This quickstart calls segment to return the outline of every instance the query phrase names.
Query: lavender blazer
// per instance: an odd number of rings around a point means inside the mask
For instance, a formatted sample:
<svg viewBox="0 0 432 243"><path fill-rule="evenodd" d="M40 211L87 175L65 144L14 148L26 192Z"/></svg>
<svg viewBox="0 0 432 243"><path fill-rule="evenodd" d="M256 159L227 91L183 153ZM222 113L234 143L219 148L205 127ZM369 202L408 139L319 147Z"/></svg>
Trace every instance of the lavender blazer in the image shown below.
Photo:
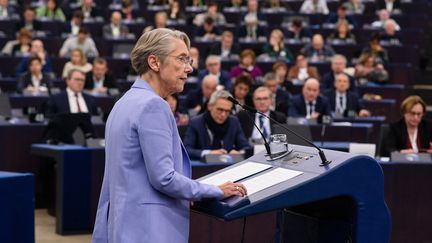
<svg viewBox="0 0 432 243"><path fill-rule="evenodd" d="M190 160L179 136L175 120L167 102L157 95L146 81L138 79L131 88L115 105L108 119L106 126L106 156L105 171L92 242L97 243L178 242L188 242L189 224L189 210L190 200L199 200L203 198L222 198L222 191L217 187L203 184L190 179L191 173Z"/></svg>

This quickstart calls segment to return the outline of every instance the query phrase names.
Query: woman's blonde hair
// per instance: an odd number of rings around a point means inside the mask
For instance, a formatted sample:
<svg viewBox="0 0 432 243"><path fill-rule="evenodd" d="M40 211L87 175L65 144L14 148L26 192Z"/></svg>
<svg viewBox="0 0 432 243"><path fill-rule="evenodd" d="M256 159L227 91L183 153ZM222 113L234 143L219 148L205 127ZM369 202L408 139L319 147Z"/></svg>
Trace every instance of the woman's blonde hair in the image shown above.
<svg viewBox="0 0 432 243"><path fill-rule="evenodd" d="M423 114L426 110L426 104L421 97L420 97L416 95L411 95L404 99L401 105L400 109L401 115L403 115L410 111L415 105L419 104L421 105L423 109Z"/></svg>

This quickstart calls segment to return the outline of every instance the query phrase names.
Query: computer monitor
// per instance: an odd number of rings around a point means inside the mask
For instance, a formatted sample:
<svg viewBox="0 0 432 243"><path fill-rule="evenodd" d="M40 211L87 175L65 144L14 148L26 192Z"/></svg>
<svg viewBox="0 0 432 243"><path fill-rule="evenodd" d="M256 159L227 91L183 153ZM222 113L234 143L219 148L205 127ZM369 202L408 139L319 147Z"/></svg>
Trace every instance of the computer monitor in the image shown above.
<svg viewBox="0 0 432 243"><path fill-rule="evenodd" d="M63 113L61 114L56 114L49 122L47 127L45 131L45 138L48 143L55 144L61 143L70 144L78 144L85 145L85 139L92 137L95 135L93 124L91 122L91 115L88 113Z"/></svg>

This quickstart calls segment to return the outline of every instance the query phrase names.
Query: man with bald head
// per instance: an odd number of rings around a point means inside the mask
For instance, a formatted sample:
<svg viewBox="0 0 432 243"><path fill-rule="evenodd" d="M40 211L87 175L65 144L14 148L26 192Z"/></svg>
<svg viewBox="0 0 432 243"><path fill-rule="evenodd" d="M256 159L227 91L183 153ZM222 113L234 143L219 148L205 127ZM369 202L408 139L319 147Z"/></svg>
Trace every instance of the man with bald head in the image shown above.
<svg viewBox="0 0 432 243"><path fill-rule="evenodd" d="M193 116L197 114L200 114L207 110L207 104L209 100L211 95L216 89L218 85L218 81L217 76L209 74L202 79L201 87L195 90L190 92L187 96L186 103L186 109L190 116Z"/></svg>
<svg viewBox="0 0 432 243"><path fill-rule="evenodd" d="M42 63L42 72L45 73L49 73L53 72L52 63L44 48L44 44L41 40L37 39L36 39L31 42L30 54L31 53L30 57L26 57L22 59L22 60L19 64L16 70L16 76L19 77L25 72L29 69L29 60L31 56L37 56L41 59Z"/></svg>
<svg viewBox="0 0 432 243"><path fill-rule="evenodd" d="M335 76L334 89L327 90L324 94L329 100L332 112L337 116L344 117L351 117L356 116L365 117L370 116L369 111L363 108L359 102L359 98L357 94L349 91L350 85L350 81L348 75L343 73L341 73Z"/></svg>
<svg viewBox="0 0 432 243"><path fill-rule="evenodd" d="M318 80L314 78L310 78L305 81L301 94L292 97L288 110L288 116L291 117L306 117L304 118L315 120L321 115L331 116L331 108L328 99L325 97L320 95L320 84Z"/></svg>
<svg viewBox="0 0 432 243"><path fill-rule="evenodd" d="M328 45L326 45L323 36L320 34L315 34L312 39L312 42L306 45L301 51L307 58L310 62L325 62L329 60L334 54L335 56L335 50L334 52L333 48Z"/></svg>
<svg viewBox="0 0 432 243"><path fill-rule="evenodd" d="M129 30L127 26L121 23L122 19L122 14L118 11L114 11L111 15L110 23L105 25L103 28L103 34L104 38L109 39L113 39L124 38L129 32Z"/></svg>

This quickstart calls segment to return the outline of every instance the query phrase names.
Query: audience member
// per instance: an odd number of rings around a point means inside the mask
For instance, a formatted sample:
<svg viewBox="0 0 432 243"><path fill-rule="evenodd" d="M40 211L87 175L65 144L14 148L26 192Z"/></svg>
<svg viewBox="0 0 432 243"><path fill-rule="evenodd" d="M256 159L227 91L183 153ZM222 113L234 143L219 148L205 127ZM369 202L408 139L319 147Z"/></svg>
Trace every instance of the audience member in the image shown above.
<svg viewBox="0 0 432 243"><path fill-rule="evenodd" d="M241 52L240 57L239 64L231 69L231 70L230 74L231 78L235 78L241 74L249 74L254 80L258 77L262 76L262 72L260 68L256 65L256 56L254 51L250 49L246 49Z"/></svg>
<svg viewBox="0 0 432 243"><path fill-rule="evenodd" d="M384 9L388 11L389 13L394 14L401 14L402 12L401 4L400 0L376 0L376 10L378 11Z"/></svg>
<svg viewBox="0 0 432 243"><path fill-rule="evenodd" d="M357 64L355 67L355 77L358 81L360 85L367 85L385 84L388 80L389 76L382 63L376 63L374 58L370 53L365 53L360 56Z"/></svg>
<svg viewBox="0 0 432 243"><path fill-rule="evenodd" d="M52 81L51 76L47 74L42 72L42 60L37 56L32 56L28 61L29 67L28 71L21 76L18 81L17 88L18 93L28 92L33 93L43 93L50 92L52 85Z"/></svg>
<svg viewBox="0 0 432 243"><path fill-rule="evenodd" d="M139 18L139 14L137 13L137 9L139 9L139 6L138 1L131 2L133 1L130 0L122 0L121 3L122 8L121 11L122 19L123 19L127 22L132 22L138 19ZM135 8L135 4L137 4L136 6Z"/></svg>
<svg viewBox="0 0 432 243"><path fill-rule="evenodd" d="M82 27L79 31L77 36L72 36L66 39L61 48L59 52L59 56L62 57L70 57L73 50L78 48L81 49L86 57L95 57L99 55L99 54L94 41L89 35L88 31L86 28Z"/></svg>
<svg viewBox="0 0 432 243"><path fill-rule="evenodd" d="M154 17L154 25L150 25L146 27L145 27L143 32L147 32L153 29L162 28L166 28L167 26L168 16L167 18L167 14L168 13L160 11L162 12L157 12Z"/></svg>
<svg viewBox="0 0 432 243"><path fill-rule="evenodd" d="M326 44L325 43L322 35L320 34L315 34L312 39L312 41L310 44L306 44L301 50L301 51L310 62L325 62L329 60L334 54L335 56L335 52L332 47Z"/></svg>
<svg viewBox="0 0 432 243"><path fill-rule="evenodd" d="M230 0L226 5L226 7L231 8L245 8L246 10L246 2L242 0Z"/></svg>
<svg viewBox="0 0 432 243"><path fill-rule="evenodd" d="M269 9L269 10L273 11L277 11L288 12L286 11L292 12L292 10L290 6L285 2L280 0L266 0L264 3L263 8Z"/></svg>
<svg viewBox="0 0 432 243"><path fill-rule="evenodd" d="M188 124L189 120L188 116L179 112L179 106L178 95L176 94L171 94L173 95L168 95L166 98L167 103L168 103L176 121L177 126L181 126L186 125Z"/></svg>
<svg viewBox="0 0 432 243"><path fill-rule="evenodd" d="M217 77L213 75L208 75L203 78L201 83L201 87L190 92L187 97L185 104L185 111L187 111L191 117L204 112L207 110L207 104L209 100L212 93L216 90L218 83Z"/></svg>
<svg viewBox="0 0 432 243"><path fill-rule="evenodd" d="M344 3L343 4L343 5L347 10L349 14L363 14L365 10L365 6L362 2L362 0L349 0Z"/></svg>
<svg viewBox="0 0 432 243"><path fill-rule="evenodd" d="M221 60L219 56L213 55L209 55L206 59L206 69L199 72L198 77L198 82L201 82L204 77L210 74L216 76L218 80L218 85L224 86L225 90L230 91L232 88L232 82L230 76L230 74L226 71L221 69Z"/></svg>
<svg viewBox="0 0 432 243"><path fill-rule="evenodd" d="M119 89L115 80L108 72L108 65L106 60L98 57L93 60L92 70L86 73L86 79L84 89L88 90L96 94L105 94L109 93L109 89Z"/></svg>
<svg viewBox="0 0 432 243"><path fill-rule="evenodd" d="M321 84L320 86L322 91L324 91L330 89L334 89L334 87L335 77L339 74L345 73L345 69L347 68L347 59L342 55L338 54L334 56L333 56L331 60L331 71L323 75L321 80ZM354 77L348 75L350 85L349 86L349 91L356 92L357 92L356 84L355 81Z"/></svg>
<svg viewBox="0 0 432 243"><path fill-rule="evenodd" d="M266 32L264 28L260 26L257 17L253 15L247 15L245 18L245 24L239 27L238 31L238 35L240 38L244 38L249 41L254 40L256 40L261 37L265 37L266 36Z"/></svg>
<svg viewBox="0 0 432 243"><path fill-rule="evenodd" d="M21 57L30 55L30 50L31 46L32 36L31 32L25 28L21 28L19 32L17 38L18 42L12 46L12 50L11 55Z"/></svg>
<svg viewBox="0 0 432 243"><path fill-rule="evenodd" d="M209 2L207 5L207 11L203 13L197 14L194 19L193 22L196 26L201 26L205 23L207 18L211 18L213 21L214 25L218 26L222 26L226 24L226 20L224 15L222 13L218 12L218 3L216 2Z"/></svg>
<svg viewBox="0 0 432 243"><path fill-rule="evenodd" d="M301 19L294 19L289 25L287 29L285 30L287 39L294 40L298 42L309 42L312 36L312 35L311 31L307 28L303 26L303 23Z"/></svg>
<svg viewBox="0 0 432 243"><path fill-rule="evenodd" d="M399 121L391 124L384 145L384 156L389 156L391 152L396 151L402 153L414 153L425 152L432 153L432 126L429 121L425 120L424 117L426 110L426 103L418 96L408 96L402 103L400 110L402 117Z"/></svg>
<svg viewBox="0 0 432 243"><path fill-rule="evenodd" d="M67 89L58 94L52 95L50 97L47 104L47 113L48 117L52 117L56 114L71 113L90 113L96 116L97 112L97 108L95 100L93 97L82 92L84 87L85 81L85 73L79 70L73 69L69 71L66 80Z"/></svg>
<svg viewBox="0 0 432 243"><path fill-rule="evenodd" d="M80 6L78 6L76 10L81 10L83 14L85 19L93 19L101 16L100 10L99 9L93 1L94 0L82 0L80 4Z"/></svg>
<svg viewBox="0 0 432 243"><path fill-rule="evenodd" d="M82 27L82 25L84 20L84 16L81 10L78 10L74 11L71 21L67 22L64 24L63 33L74 36L77 36L79 31Z"/></svg>
<svg viewBox="0 0 432 243"><path fill-rule="evenodd" d="M359 98L357 94L349 91L350 85L350 81L348 75L344 73L340 73L335 76L334 89L330 89L324 92L324 96L326 96L329 100L332 112L335 117L353 117L357 116L364 117L370 116L370 112L364 108L359 102Z"/></svg>
<svg viewBox="0 0 432 243"><path fill-rule="evenodd" d="M221 90L213 93L208 104L208 110L203 114L191 119L184 140L184 144L189 154L192 159L200 159L204 157L208 154L237 154L244 153L244 150L251 148L245 137L238 119L234 116L230 116L233 104L226 98L231 95L226 91Z"/></svg>
<svg viewBox="0 0 432 243"><path fill-rule="evenodd" d="M47 73L52 73L53 71L51 58L48 56L44 48L44 45L42 41L38 39L31 41L30 56L37 56L41 59L42 65L42 72ZM29 62L29 57L26 57L21 60L16 70L16 76L19 77L25 72L29 69L28 60Z"/></svg>
<svg viewBox="0 0 432 243"><path fill-rule="evenodd" d="M286 91L279 85L275 74L271 72L268 72L264 77L264 87L268 88L271 92L271 104L270 108L273 112L275 110L280 112L285 115L287 115L290 96L290 94Z"/></svg>
<svg viewBox="0 0 432 243"><path fill-rule="evenodd" d="M356 43L356 39L354 35L350 30L349 25L347 21L339 21L336 25L335 31L328 37L327 42L329 42L335 44L354 44Z"/></svg>
<svg viewBox="0 0 432 243"><path fill-rule="evenodd" d="M240 53L240 48L238 44L234 42L234 36L232 32L228 31L224 31L221 36L221 41L216 43L212 45L210 52L211 55L218 55L223 59L233 59L238 58L238 57Z"/></svg>
<svg viewBox="0 0 432 243"><path fill-rule="evenodd" d="M380 39L382 44L391 45L400 45L402 44L401 37L397 31L396 30L396 24L394 20L390 19L391 20L386 21L384 25L384 33L383 31L380 35Z"/></svg>
<svg viewBox="0 0 432 243"><path fill-rule="evenodd" d="M0 0L0 18L9 18L13 17L16 13L15 8L10 5L9 4L9 0Z"/></svg>
<svg viewBox="0 0 432 243"><path fill-rule="evenodd" d="M34 9L30 7L25 7L23 11L22 18L17 24L17 28L16 28L18 31L23 28L24 28L31 32L36 31L40 31L42 28L41 23L37 21L35 21L35 18L36 14Z"/></svg>
<svg viewBox="0 0 432 243"><path fill-rule="evenodd" d="M233 96L239 103L243 105L251 106L253 105L252 100L252 96L251 98L250 91L251 91L253 86L253 82L252 78L248 75L243 74L236 77L234 84L233 91ZM242 110L243 109L239 106L234 106L233 109L233 114L235 114Z"/></svg>
<svg viewBox="0 0 432 243"><path fill-rule="evenodd" d="M169 4L169 8L167 14L169 20L177 22L182 22L186 21L186 16L184 12L181 4L179 0L171 0Z"/></svg>
<svg viewBox="0 0 432 243"><path fill-rule="evenodd" d="M389 60L387 50L381 46L381 42L380 37L378 33L374 33L371 37L369 41L369 45L362 50L362 54L366 53L372 55L374 58L376 63L381 64L387 64Z"/></svg>
<svg viewBox="0 0 432 243"><path fill-rule="evenodd" d="M284 41L284 35L282 31L278 29L274 29L271 33L269 39L269 43L264 45L263 49L263 53L271 57L281 59L285 61L292 62L293 60L293 56L291 52L288 47L285 46Z"/></svg>
<svg viewBox="0 0 432 243"><path fill-rule="evenodd" d="M216 26L215 27L214 21L211 17L207 17L204 21L203 25L197 27L195 35L195 38L201 38L206 41L214 41L221 35L222 31Z"/></svg>
<svg viewBox="0 0 432 243"><path fill-rule="evenodd" d="M344 5L340 5L337 10L336 13L331 13L329 17L326 22L332 24L336 24L342 21L344 21L348 22L350 30L352 28L357 28L358 26L357 22L354 17L348 13L347 9Z"/></svg>
<svg viewBox="0 0 432 243"><path fill-rule="evenodd" d="M122 17L120 12L116 11L115 11L111 13L110 24L107 24L103 26L103 34L104 38L109 39L113 39L124 38L128 35L129 31L128 27L120 22L122 22Z"/></svg>
<svg viewBox="0 0 432 243"><path fill-rule="evenodd" d="M296 60L295 65L290 68L288 74L288 80L289 80L294 84L303 84L305 80L311 77L314 78L319 79L319 74L317 68L312 66L309 66L308 61L305 56L306 55L300 54L296 55Z"/></svg>
<svg viewBox="0 0 432 243"><path fill-rule="evenodd" d="M247 9L246 13L243 18L243 22L247 22L247 18L250 17L248 16L255 17L257 23L258 21L261 22L267 21L265 15L260 12L259 3L259 1L257 0L248 0L247 3Z"/></svg>
<svg viewBox="0 0 432 243"><path fill-rule="evenodd" d="M62 74L62 78L66 78L70 70L78 70L84 73L86 73L92 70L92 64L88 63L86 58L82 50L78 48L74 50L73 49L70 59L64 66Z"/></svg>
<svg viewBox="0 0 432 243"><path fill-rule="evenodd" d="M279 86L280 87L285 91L287 91L289 93L293 93L294 89L293 84L288 78L288 67L286 63L281 61L278 61L274 63L272 67L272 71L275 75L276 80Z"/></svg>
<svg viewBox="0 0 432 243"><path fill-rule="evenodd" d="M329 14L329 11L326 0L305 0L302 5L299 11L303 14L325 14L325 15Z"/></svg>
<svg viewBox="0 0 432 243"><path fill-rule="evenodd" d="M241 125L243 131L246 137L253 144L263 144L262 136L254 124L257 124L260 130L266 139L268 141L273 131L273 127L275 123L269 119L258 113L252 115L247 111L240 111L237 115ZM256 110L275 120L280 123L286 123L286 116L282 113L275 111L271 110L272 98L272 94L271 90L266 87L259 87L254 91L253 96L253 103Z"/></svg>
<svg viewBox="0 0 432 243"><path fill-rule="evenodd" d="M381 29L383 29L386 21L391 20L389 12L385 9L382 9L378 11L378 15L379 19L373 22L372 22L371 26L374 28ZM396 30L398 31L401 29L399 25L398 25L395 20L396 26Z"/></svg>
<svg viewBox="0 0 432 243"><path fill-rule="evenodd" d="M302 89L302 93L292 97L289 104L288 113L288 117L304 117L308 119L315 120L320 116L331 116L331 108L328 99L320 94L320 84L317 78L310 78L306 80Z"/></svg>
<svg viewBox="0 0 432 243"><path fill-rule="evenodd" d="M66 21L66 18L62 10L59 6L59 4L57 0L46 0L44 5L36 9L36 17L39 18L48 18L50 19L59 21L64 22Z"/></svg>

